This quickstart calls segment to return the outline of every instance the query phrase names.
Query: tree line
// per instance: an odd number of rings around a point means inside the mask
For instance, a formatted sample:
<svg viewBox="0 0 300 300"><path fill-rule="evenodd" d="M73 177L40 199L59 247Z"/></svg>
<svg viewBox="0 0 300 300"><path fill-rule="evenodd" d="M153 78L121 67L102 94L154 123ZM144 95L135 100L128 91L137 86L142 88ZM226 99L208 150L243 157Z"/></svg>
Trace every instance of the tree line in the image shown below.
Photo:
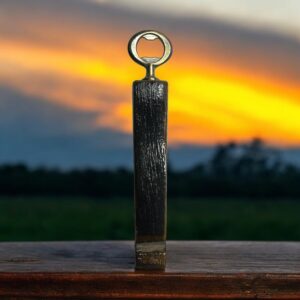
<svg viewBox="0 0 300 300"><path fill-rule="evenodd" d="M177 171L169 167L168 174L168 196L173 197L249 197L255 198L264 197L276 198L283 197L295 198L300 197L300 167L282 161L279 151L266 147L261 139L254 139L250 142L243 144L232 142L216 146L215 150L211 158L206 162L200 163L189 170ZM113 170L106 170L88 169L64 171L57 169L38 168L32 169L22 164L0 166L0 195L23 196L85 196L101 198L116 197L133 197L133 173L130 169L121 168Z"/></svg>

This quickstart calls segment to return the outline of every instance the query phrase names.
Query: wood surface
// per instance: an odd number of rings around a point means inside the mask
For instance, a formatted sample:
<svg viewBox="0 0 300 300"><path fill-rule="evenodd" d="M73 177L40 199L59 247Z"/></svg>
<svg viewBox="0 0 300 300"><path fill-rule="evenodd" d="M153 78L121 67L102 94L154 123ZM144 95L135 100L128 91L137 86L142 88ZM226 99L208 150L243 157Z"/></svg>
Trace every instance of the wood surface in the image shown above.
<svg viewBox="0 0 300 300"><path fill-rule="evenodd" d="M168 86L167 82L158 80L141 80L133 82L133 121L134 143L134 179L135 211L136 269L164 269L165 265L166 215L167 187L167 94Z"/></svg>
<svg viewBox="0 0 300 300"><path fill-rule="evenodd" d="M134 242L128 241L117 242L104 241L100 242L66 242L0 243L0 299L7 299L183 299L300 299L300 243L294 242L215 242L171 241L167 243L167 268L165 272L149 272L134 271Z"/></svg>

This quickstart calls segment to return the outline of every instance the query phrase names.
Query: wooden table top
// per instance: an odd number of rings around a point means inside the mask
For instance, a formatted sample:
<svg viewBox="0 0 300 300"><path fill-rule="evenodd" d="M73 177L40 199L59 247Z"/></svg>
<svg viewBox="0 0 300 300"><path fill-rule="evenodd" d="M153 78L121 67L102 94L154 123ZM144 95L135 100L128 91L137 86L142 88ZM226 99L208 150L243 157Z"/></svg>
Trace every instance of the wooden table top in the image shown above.
<svg viewBox="0 0 300 300"><path fill-rule="evenodd" d="M0 298L11 299L108 299L138 299L142 298L153 299L209 299L235 299L239 298L288 299L300 299L300 242L240 242L218 241L168 241L167 246L167 268L165 272L134 272L134 245L132 241L90 241L88 242L22 242L0 243Z"/></svg>

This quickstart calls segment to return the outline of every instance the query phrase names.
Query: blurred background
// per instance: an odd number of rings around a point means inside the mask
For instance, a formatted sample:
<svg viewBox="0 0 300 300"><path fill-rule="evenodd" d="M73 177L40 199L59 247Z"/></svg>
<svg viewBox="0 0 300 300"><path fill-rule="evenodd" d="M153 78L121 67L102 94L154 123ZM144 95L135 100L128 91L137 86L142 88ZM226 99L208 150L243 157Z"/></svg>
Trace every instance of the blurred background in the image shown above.
<svg viewBox="0 0 300 300"><path fill-rule="evenodd" d="M158 78L169 81L169 160L168 239L296 240L300 239L300 2L296 0L278 1L272 0L190 0L144 1L122 0L2 0L0 4L0 241L18 240L129 239L134 238L133 217L133 177L131 84L134 80L143 78L145 71L130 59L127 53L127 42L135 32L146 29L155 29L167 35L172 42L174 50L171 60L157 70ZM160 56L163 50L158 41L142 41L139 46L140 55Z"/></svg>

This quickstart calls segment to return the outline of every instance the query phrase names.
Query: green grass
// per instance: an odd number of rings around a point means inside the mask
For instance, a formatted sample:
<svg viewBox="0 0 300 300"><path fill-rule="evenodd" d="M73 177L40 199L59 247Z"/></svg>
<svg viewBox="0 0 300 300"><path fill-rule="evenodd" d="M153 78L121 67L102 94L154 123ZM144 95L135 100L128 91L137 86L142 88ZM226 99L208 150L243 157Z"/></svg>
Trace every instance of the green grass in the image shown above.
<svg viewBox="0 0 300 300"><path fill-rule="evenodd" d="M124 199L99 200L78 198L73 199L63 198L0 198L0 241L45 240L79 240L114 239L133 239L133 205L132 200ZM208 240L212 239L225 240L300 240L300 201L292 200L279 200L275 201L265 200L219 199L170 199L168 203L168 239L201 239Z"/></svg>

